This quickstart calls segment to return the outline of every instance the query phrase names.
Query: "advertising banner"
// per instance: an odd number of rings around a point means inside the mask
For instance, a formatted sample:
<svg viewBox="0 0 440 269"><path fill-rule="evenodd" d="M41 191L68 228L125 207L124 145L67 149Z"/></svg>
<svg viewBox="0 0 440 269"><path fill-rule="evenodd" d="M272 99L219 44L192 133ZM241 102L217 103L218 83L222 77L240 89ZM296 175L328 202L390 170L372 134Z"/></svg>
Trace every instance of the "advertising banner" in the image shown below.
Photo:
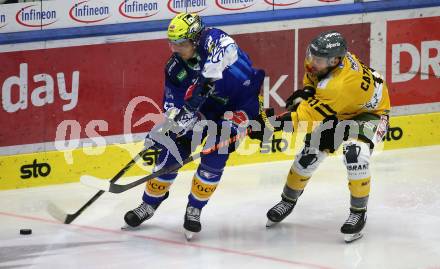
<svg viewBox="0 0 440 269"><path fill-rule="evenodd" d="M169 19L181 12L187 12L198 13L202 15L221 15L247 12L266 11L279 9L311 7L316 6L327 6L352 3L354 0L239 0L127 0L74 0L66 4L66 1L48 1L0 5L0 33L16 32L63 28L100 25Z"/></svg>
<svg viewBox="0 0 440 269"><path fill-rule="evenodd" d="M298 29L298 40L295 40L295 30L278 31L236 35L234 37L239 46L249 54L256 67L263 68L266 72L266 79L262 93L266 107L273 107L277 113L283 111L285 105L285 101L293 92L295 82L298 88L302 88L302 81L304 73L303 63L304 63L306 49L310 41L322 32L332 30L340 31L347 40L349 50L361 58L367 64L369 64L370 55L369 54L370 23L354 24ZM295 43L298 43L298 59L295 59ZM295 61L297 61L298 70L295 70ZM295 73L298 74L296 82L295 80Z"/></svg>
<svg viewBox="0 0 440 269"><path fill-rule="evenodd" d="M159 112L155 105L161 108L162 102L164 79L163 70L170 53L166 40L150 40L144 41L70 47L6 53L0 54L0 61L9 62L0 72L0 84L2 82L0 118L2 122L21 122L10 131L3 129L0 133L0 147L5 146L87 138L99 136L109 136L145 132L153 125L134 124L146 114ZM294 30L260 33L244 34L234 36L240 47L249 54L256 67L266 70L266 76L261 94L265 97L265 106L274 107L278 113L284 108L286 98L294 91ZM368 23L334 27L345 34L356 52L368 59ZM299 86L302 80L302 63L307 45L311 38L328 28L299 29ZM140 95L149 98L155 104L142 101ZM33 132L28 132L31 125Z"/></svg>
<svg viewBox="0 0 440 269"><path fill-rule="evenodd" d="M294 31L290 30L278 31L259 33L245 34L233 36L237 43L244 51L248 53L256 68L264 69L266 73L266 77L261 94L264 96L264 102L266 107L274 107L278 113L285 104L284 102L293 90L294 76L294 46L295 42L294 37Z"/></svg>
<svg viewBox="0 0 440 269"><path fill-rule="evenodd" d="M419 104L436 102L440 102L440 17L433 17L429 18L422 18L399 20L392 20L387 22L387 50L386 57L388 66L386 75L390 89L392 105L400 105Z"/></svg>
<svg viewBox="0 0 440 269"><path fill-rule="evenodd" d="M143 148L143 142L134 144L114 145L105 147L84 148L67 151L55 151L9 156L0 156L0 190L31 187L72 182L78 182L80 176L85 174L107 179L111 178L132 158ZM375 150L375 154L380 154L381 148L390 149L435 145L440 141L440 113L432 113L397 117L391 118L390 127L384 139L384 144ZM303 144L303 133L285 133L277 132L271 140L260 144L255 140L246 139L230 157L227 165L238 165L265 162L287 160L293 161L296 153ZM158 153L153 150L146 153L140 161L123 175L125 177L139 177L150 173L157 159ZM198 166L198 160L185 166L182 170L193 170ZM341 154L341 147L335 154ZM98 151L102 154L91 154ZM428 128L432 132L425 132Z"/></svg>
<svg viewBox="0 0 440 269"><path fill-rule="evenodd" d="M140 140L153 125L151 119L160 120L164 85L164 67L171 53L164 31L151 33L129 34L7 45L3 46L0 58L3 65L0 71L0 122L3 127L0 131L0 189L35 186L78 181L80 174L91 173L103 177L111 177L143 147ZM399 108L440 104L440 19L439 15L409 19L411 12L394 11L400 18L376 20L380 14L368 15L365 20L351 15L327 18L317 22L316 18L229 26L224 28L250 57L255 67L264 69L266 74L261 91L265 107L273 107L277 113L284 111L285 101L295 89L302 88L305 52L310 41L321 32L332 30L340 31L347 40L348 50L356 55L368 66L372 60L385 71L392 105ZM316 5L320 2L287 0L279 1L260 0L236 1L207 0L181 1L126 0L122 1L87 0L68 5L43 0L43 9L36 3L24 3L15 5L0 5L0 32L22 27L17 31L63 27L96 25L158 19L160 15L170 19L177 12L189 10L203 14L213 12L213 8L232 13L253 11L275 7L284 8L306 4ZM385 138L385 149L433 145L439 143L439 112L401 117L391 117L391 126ZM266 161L293 159L296 151L291 147L302 144L302 139L282 137L278 134L270 142L252 147L257 150L244 158L239 153L231 156L229 165ZM157 155L154 151L144 158L140 168L151 168ZM137 168L128 175L139 175L146 172ZM12 14L17 24L13 25L7 18ZM66 16L59 16L62 8L67 10ZM336 4L348 1L323 1ZM253 142L246 142L243 147L252 146ZM22 8L14 11L18 5Z"/></svg>
<svg viewBox="0 0 440 269"><path fill-rule="evenodd" d="M4 53L0 54L0 62L9 62L0 70L1 96L0 122L12 124L13 128L3 128L0 132L0 146L6 146L83 138L88 137L118 135L124 133L124 116L128 113L133 119L139 119L147 113L159 113L158 109L151 105L134 100L139 96L146 96L160 106L162 102L164 65L170 54L167 42L163 40L144 41L60 48ZM131 131L132 122L126 124L131 128L125 130L125 133L146 132L145 126L134 127Z"/></svg>

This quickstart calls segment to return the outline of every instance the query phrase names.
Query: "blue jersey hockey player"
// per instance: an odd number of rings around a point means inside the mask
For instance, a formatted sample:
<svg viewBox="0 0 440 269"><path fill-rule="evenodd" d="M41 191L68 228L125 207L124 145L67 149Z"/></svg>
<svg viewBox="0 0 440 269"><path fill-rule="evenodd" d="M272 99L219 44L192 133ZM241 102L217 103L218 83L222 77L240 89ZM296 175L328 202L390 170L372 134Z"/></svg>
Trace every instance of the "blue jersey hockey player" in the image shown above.
<svg viewBox="0 0 440 269"><path fill-rule="evenodd" d="M202 119L215 124L218 131L214 132L208 132L208 137L214 138L216 144L222 140L222 129L230 129L226 133L234 135L245 130L249 120L262 119L259 115L259 101L258 96L264 77L264 71L254 68L247 54L242 51L231 37L220 29L204 27L200 17L196 14L182 13L172 19L168 28L168 34L169 44L172 54L165 68L164 110L167 117L179 126L179 132L170 134L180 154L173 154L171 146L152 142L152 136L147 136L146 141L152 144L161 151L157 162L165 166L177 162L179 158L184 159L189 156L194 148L194 126ZM188 197L188 202L184 219L185 235L189 241L193 234L201 231L200 215L202 209L207 203L216 189L221 177L229 155L229 150L225 152L217 151L202 157L201 162L193 178L191 191ZM178 173L170 173L151 180L147 182L140 206L127 212L124 218L126 223L131 227L136 227L146 220L152 217L159 206L168 196L170 187Z"/></svg>

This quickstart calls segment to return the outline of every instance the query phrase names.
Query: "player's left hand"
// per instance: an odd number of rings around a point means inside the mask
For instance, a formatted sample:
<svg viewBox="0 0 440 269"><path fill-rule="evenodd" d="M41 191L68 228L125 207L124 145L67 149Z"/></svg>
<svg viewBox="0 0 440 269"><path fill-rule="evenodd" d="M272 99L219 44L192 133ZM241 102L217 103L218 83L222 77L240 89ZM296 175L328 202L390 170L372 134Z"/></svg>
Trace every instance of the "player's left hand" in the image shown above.
<svg viewBox="0 0 440 269"><path fill-rule="evenodd" d="M335 137L336 129L338 125L339 121L336 116L332 115L324 119L321 124L316 127L313 131L311 135L311 142L313 146L321 151L326 151L331 153L335 152L342 142L344 137ZM345 131L340 134L345 136ZM315 144L319 142L318 146Z"/></svg>
<svg viewBox="0 0 440 269"><path fill-rule="evenodd" d="M314 88L310 86L306 86L302 89L300 89L296 91L286 100L286 104L285 108L290 111L292 112L296 111L301 101L306 100L310 97L314 96L316 92L315 88Z"/></svg>
<svg viewBox="0 0 440 269"><path fill-rule="evenodd" d="M167 112L167 118L175 123L175 127L170 130L175 133L177 136L181 136L185 134L192 129L198 120L197 113L189 110L184 106L180 109L175 107L171 108Z"/></svg>

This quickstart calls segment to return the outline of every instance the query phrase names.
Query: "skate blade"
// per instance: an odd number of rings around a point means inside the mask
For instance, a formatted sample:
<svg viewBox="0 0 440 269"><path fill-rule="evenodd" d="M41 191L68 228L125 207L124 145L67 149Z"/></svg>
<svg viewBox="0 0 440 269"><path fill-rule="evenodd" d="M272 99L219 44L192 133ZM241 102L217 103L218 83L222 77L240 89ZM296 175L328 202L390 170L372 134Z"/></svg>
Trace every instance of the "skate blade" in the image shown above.
<svg viewBox="0 0 440 269"><path fill-rule="evenodd" d="M141 226L133 227L127 224L126 224L120 228L122 229L120 230L127 231L132 231L139 230L139 227Z"/></svg>
<svg viewBox="0 0 440 269"><path fill-rule="evenodd" d="M189 241L193 238L194 234L194 232L189 231L185 229L184 234L187 241Z"/></svg>
<svg viewBox="0 0 440 269"><path fill-rule="evenodd" d="M274 222L269 219L268 219L266 224L266 228L270 228L277 224L278 224L278 222Z"/></svg>
<svg viewBox="0 0 440 269"><path fill-rule="evenodd" d="M346 243L350 243L356 240L361 238L364 235L361 233L357 233L353 234L345 234L344 236L344 240Z"/></svg>

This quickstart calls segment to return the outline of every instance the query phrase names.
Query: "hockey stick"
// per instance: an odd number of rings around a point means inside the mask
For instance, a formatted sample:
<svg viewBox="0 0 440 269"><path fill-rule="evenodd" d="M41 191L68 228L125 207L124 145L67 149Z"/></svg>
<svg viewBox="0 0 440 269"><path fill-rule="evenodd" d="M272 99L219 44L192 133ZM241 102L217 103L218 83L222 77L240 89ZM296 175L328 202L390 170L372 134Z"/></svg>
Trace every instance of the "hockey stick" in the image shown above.
<svg viewBox="0 0 440 269"><path fill-rule="evenodd" d="M70 224L74 220L87 208L101 196L105 191L100 190L90 199L78 210L72 214L68 214L63 211L57 206L53 203L49 202L47 206L47 209L50 215L61 222L65 224ZM150 144L145 145L144 149L141 151L123 168L108 182L113 183L117 181L123 175L136 163L139 158L141 158L154 143L150 141ZM171 120L167 120L162 124L160 124L154 127L150 132L154 132L158 134L164 134L170 130L173 126Z"/></svg>
<svg viewBox="0 0 440 269"><path fill-rule="evenodd" d="M47 209L50 215L61 222L65 224L69 224L75 220L80 214L100 197L105 191L100 190L79 209L75 213L71 214L67 214L52 202L48 202ZM147 152L148 148L145 148L140 152L115 175L109 182L114 183L132 167L137 161L140 158Z"/></svg>
<svg viewBox="0 0 440 269"><path fill-rule="evenodd" d="M228 140L222 141L215 145L196 154L190 156L184 160L180 163L176 163L172 165L163 168L147 176L141 178L135 181L128 184L122 185L116 184L115 182L103 180L92 176L82 176L80 180L83 184L105 191L113 193L121 193L131 189L145 182L162 175L168 173L174 172L184 165L193 161L201 157L209 154L231 144L244 137L249 133L249 128L243 132L229 138Z"/></svg>

